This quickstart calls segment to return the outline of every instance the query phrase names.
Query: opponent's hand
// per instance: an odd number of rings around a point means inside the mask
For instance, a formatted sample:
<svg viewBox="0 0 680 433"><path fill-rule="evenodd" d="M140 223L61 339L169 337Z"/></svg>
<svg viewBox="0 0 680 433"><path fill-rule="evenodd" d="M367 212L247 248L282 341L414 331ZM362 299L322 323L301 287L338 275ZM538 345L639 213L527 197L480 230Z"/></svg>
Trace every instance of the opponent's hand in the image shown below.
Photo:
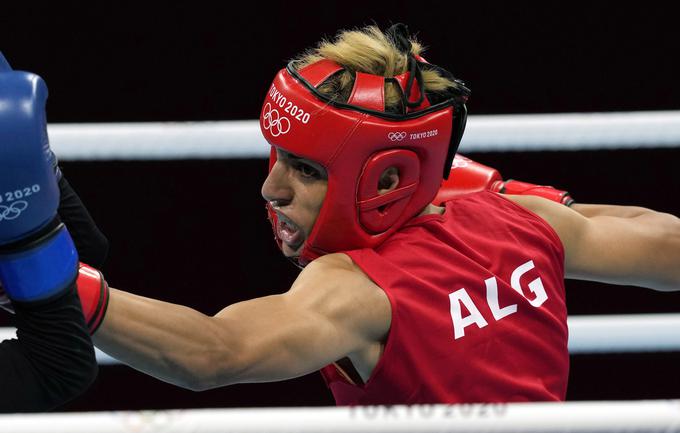
<svg viewBox="0 0 680 433"><path fill-rule="evenodd" d="M48 92L44 81L38 76L29 72L13 71L0 52L0 144L0 246L0 277L6 293L13 300L28 302L50 298L69 288L74 281L78 271L78 256L69 233L57 217L59 191L53 167L45 157L45 144L48 140L45 107Z"/></svg>
<svg viewBox="0 0 680 433"><path fill-rule="evenodd" d="M536 195L570 206L574 201L568 192L549 186L532 184L511 179L505 181L496 169L481 164L457 153L452 164L449 178L442 183L433 204L438 205L447 200L459 195L486 190L507 194L526 195Z"/></svg>

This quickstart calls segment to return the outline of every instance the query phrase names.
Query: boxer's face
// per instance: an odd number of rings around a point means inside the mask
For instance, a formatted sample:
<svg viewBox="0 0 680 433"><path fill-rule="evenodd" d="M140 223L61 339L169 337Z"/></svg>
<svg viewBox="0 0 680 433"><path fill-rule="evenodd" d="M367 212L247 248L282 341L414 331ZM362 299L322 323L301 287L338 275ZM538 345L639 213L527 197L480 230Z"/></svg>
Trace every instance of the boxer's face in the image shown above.
<svg viewBox="0 0 680 433"><path fill-rule="evenodd" d="M278 223L275 229L282 242L282 250L285 256L290 257L298 256L305 240L310 234L323 203L327 188L327 174L324 168L318 163L294 155L277 148L277 160L263 184L261 191L262 195L271 205L278 217Z"/></svg>

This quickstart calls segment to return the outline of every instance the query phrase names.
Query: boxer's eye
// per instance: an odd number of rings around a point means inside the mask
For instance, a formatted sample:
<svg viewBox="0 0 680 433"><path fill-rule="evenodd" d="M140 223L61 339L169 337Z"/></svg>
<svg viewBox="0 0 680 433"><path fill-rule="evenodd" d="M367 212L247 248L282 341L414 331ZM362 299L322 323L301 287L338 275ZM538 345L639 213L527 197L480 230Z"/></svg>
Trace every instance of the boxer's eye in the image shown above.
<svg viewBox="0 0 680 433"><path fill-rule="evenodd" d="M299 171L302 177L312 179L322 179L323 177L321 171L310 164L300 161L295 161L292 165L295 170Z"/></svg>
<svg viewBox="0 0 680 433"><path fill-rule="evenodd" d="M310 180L327 180L327 173L323 166L315 162L277 148L277 159L283 161L299 173L302 178Z"/></svg>

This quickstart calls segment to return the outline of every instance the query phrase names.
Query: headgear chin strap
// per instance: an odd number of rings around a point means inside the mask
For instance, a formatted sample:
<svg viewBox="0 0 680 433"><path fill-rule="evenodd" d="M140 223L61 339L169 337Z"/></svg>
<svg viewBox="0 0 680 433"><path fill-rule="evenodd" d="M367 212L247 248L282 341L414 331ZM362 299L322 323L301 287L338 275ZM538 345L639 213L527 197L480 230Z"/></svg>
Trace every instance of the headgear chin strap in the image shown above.
<svg viewBox="0 0 680 433"><path fill-rule="evenodd" d="M346 103L329 99L317 90L318 86L345 68L330 60L324 59L296 71L292 63L277 74L266 96L260 118L262 134L272 146L270 169L276 161L275 147L314 161L327 169L328 185L326 195L313 229L303 245L298 261L301 266L324 254L367 247L376 247L407 221L423 210L434 199L442 180L442 173L448 174L446 161L456 153L464 129L466 113L464 104L469 91L463 87L460 93L445 100L432 104L424 94L422 82L410 72L391 78L356 72L354 86ZM385 112L384 93L386 81L398 83L408 103L404 114ZM378 183L381 175L388 167L397 167L400 182L395 189L385 194L378 194ZM268 204L269 214L279 246L281 242L277 235L277 216ZM418 57L413 59L417 71L425 61Z"/></svg>

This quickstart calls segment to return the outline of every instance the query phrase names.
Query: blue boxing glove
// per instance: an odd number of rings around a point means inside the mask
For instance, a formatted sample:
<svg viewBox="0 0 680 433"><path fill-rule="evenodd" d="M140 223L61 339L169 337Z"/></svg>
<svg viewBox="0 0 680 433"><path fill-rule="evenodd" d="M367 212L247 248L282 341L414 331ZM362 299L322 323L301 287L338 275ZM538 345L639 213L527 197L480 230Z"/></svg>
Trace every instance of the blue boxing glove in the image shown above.
<svg viewBox="0 0 680 433"><path fill-rule="evenodd" d="M49 150L46 124L45 105L47 97L47 88L43 80L35 74L12 70L0 52L0 281L11 300L26 302L44 300L60 294L69 288L75 280L78 270L78 256L70 235L58 218L59 191L52 162L47 158L45 149Z"/></svg>
<svg viewBox="0 0 680 433"><path fill-rule="evenodd" d="M49 142L46 131L45 131L42 142L43 150L45 157L47 161L53 168L53 169L58 181L62 176L61 170L58 165L58 160L56 156L50 147ZM9 71L13 71L11 67L4 57L0 51L0 73Z"/></svg>

